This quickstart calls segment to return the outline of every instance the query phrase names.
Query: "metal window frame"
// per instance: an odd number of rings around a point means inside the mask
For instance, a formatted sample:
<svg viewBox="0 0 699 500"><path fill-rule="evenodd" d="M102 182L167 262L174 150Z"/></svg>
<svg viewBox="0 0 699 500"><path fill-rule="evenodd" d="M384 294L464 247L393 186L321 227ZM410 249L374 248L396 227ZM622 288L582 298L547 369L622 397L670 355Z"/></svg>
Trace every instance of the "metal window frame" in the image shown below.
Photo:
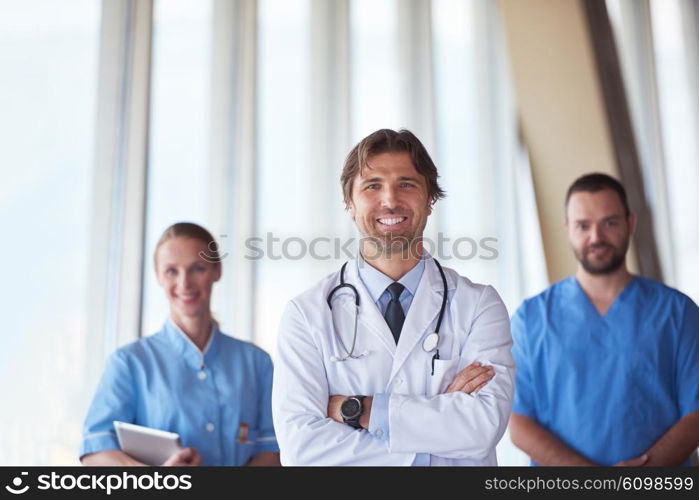
<svg viewBox="0 0 699 500"><path fill-rule="evenodd" d="M151 52L153 0L129 0L119 1L103 0L102 5L93 189L89 272L88 327L90 332L88 352L102 352L104 358L120 345L138 338L141 326L143 292L142 285L148 146ZM102 358L92 357L91 362L101 366Z"/></svg>
<svg viewBox="0 0 699 500"><path fill-rule="evenodd" d="M340 179L340 170L344 159L351 147L351 111L350 0L311 0L310 8L311 46L310 68L311 78L309 153L313 173L311 181L314 185L312 191L318 195L308 200L310 213L313 213L320 234L340 237L344 241L353 235L353 225L350 218L342 211ZM334 260L327 264L335 267Z"/></svg>
<svg viewBox="0 0 699 500"><path fill-rule="evenodd" d="M663 280L651 212L645 192L638 151L634 134L628 102L624 88L619 59L609 17L605 3L594 0L583 0L582 4L589 31L609 128L611 140L620 175L626 188L630 206L638 213L638 220L633 238L636 247L639 270L642 275L659 281Z"/></svg>

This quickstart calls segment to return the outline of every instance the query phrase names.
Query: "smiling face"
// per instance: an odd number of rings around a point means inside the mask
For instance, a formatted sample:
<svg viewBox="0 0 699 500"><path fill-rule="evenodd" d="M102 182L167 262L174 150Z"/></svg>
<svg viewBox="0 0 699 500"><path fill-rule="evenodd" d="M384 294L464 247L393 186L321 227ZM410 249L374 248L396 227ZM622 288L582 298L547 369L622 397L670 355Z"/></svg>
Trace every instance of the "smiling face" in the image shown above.
<svg viewBox="0 0 699 500"><path fill-rule="evenodd" d="M594 192L580 191L572 194L567 204L566 228L569 240L577 259L584 270L593 275L599 275L610 274L620 269L625 262L625 256L628 249L630 237L635 226L635 215L631 214L627 216L625 208L618 194L609 188Z"/></svg>
<svg viewBox="0 0 699 500"><path fill-rule="evenodd" d="M431 209L425 178L416 171L409 153L404 152L382 153L367 158L367 166L353 180L351 200L348 204L348 210L363 237L363 254L368 258L389 257L397 252L404 252L422 236ZM365 252L374 252L378 255L367 256Z"/></svg>
<svg viewBox="0 0 699 500"><path fill-rule="evenodd" d="M174 237L166 240L158 248L156 252L156 273L159 284L162 286L169 303L171 314L176 321L180 318L190 317L203 317L210 314L210 301L213 284L221 278L221 264L209 262L200 257L202 252L206 253L208 249L207 244L197 239L181 237Z"/></svg>

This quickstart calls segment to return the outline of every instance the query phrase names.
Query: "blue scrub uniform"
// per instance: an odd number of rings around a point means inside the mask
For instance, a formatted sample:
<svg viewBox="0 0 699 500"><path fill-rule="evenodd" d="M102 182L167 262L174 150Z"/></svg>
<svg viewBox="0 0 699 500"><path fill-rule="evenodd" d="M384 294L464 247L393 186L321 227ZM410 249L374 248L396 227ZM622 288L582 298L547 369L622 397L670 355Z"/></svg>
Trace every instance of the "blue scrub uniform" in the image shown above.
<svg viewBox="0 0 699 500"><path fill-rule="evenodd" d="M253 456L264 451L279 452L273 428L271 411L272 365L270 357L257 346L223 335L215 325L203 354L169 318L160 332L119 349L110 358L86 418L80 455L119 448L112 422L118 420L178 433L184 446L196 448L203 458L202 465L243 465Z"/></svg>
<svg viewBox="0 0 699 500"><path fill-rule="evenodd" d="M699 309L687 296L658 282L635 276L620 294L604 316L599 314L574 277L568 277L523 303L512 320L513 352L517 368L513 412L533 419L553 433L571 448L596 463L610 465L642 455L671 427L684 416L699 409Z"/></svg>

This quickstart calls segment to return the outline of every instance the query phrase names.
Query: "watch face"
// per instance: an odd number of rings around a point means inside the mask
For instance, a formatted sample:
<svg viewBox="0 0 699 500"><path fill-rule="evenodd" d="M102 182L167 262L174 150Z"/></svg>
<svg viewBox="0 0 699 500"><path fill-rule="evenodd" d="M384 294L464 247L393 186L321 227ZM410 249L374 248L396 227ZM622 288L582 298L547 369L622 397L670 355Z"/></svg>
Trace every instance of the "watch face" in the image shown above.
<svg viewBox="0 0 699 500"><path fill-rule="evenodd" d="M360 413L361 409L361 405L359 401L355 398L349 398L343 402L340 410L343 417L348 419L356 417Z"/></svg>

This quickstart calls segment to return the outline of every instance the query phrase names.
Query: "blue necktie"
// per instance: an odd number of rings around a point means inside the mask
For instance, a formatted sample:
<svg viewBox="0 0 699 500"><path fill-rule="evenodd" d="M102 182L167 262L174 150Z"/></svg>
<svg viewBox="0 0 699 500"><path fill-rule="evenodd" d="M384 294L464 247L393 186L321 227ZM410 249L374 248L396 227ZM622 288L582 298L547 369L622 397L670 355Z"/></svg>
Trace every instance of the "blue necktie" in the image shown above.
<svg viewBox="0 0 699 500"><path fill-rule="evenodd" d="M405 319L405 315L399 300L401 294L405 288L402 284L395 282L386 288L391 297L385 312L384 317L392 333L397 345L403 325Z"/></svg>

